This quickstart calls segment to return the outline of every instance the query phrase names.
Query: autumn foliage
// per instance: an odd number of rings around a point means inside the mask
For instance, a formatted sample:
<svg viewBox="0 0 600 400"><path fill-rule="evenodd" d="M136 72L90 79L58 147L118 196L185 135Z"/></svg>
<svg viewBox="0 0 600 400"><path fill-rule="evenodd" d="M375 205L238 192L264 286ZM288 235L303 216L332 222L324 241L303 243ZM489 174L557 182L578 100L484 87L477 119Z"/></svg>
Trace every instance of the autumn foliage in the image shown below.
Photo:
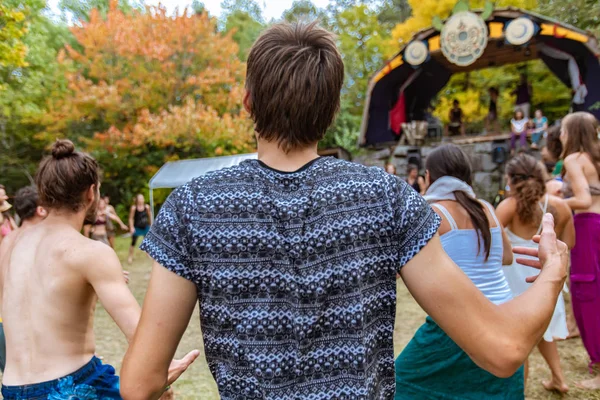
<svg viewBox="0 0 600 400"><path fill-rule="evenodd" d="M179 158L201 157L254 151L252 123L241 106L244 94L243 83L245 65L237 58L238 47L231 37L217 32L216 21L205 14L169 16L163 6L149 7L142 13L136 11L126 14L118 9L114 0L105 18L93 10L88 21L71 29L77 44L71 46L67 45L58 60L63 67L68 81L68 95L51 103L45 122L47 128L45 136L67 136L77 139L98 157L110 179L119 179L119 168L139 168L144 171L138 178L141 182L133 183L143 187L152 173L158 169L163 161ZM144 166L144 162L132 158L153 158L153 163Z"/></svg>

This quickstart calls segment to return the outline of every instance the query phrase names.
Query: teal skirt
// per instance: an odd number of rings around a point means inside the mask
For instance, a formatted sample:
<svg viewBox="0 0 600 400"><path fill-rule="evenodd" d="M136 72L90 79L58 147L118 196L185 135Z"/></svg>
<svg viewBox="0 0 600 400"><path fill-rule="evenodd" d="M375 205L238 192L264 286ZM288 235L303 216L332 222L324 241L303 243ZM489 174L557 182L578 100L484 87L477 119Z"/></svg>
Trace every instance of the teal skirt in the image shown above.
<svg viewBox="0 0 600 400"><path fill-rule="evenodd" d="M428 316L425 323L420 327L413 338L395 361L396 379L396 389L395 400L465 400L500 399L515 400L524 399L524 371L522 366L511 378L498 378L477 366L461 348Z"/></svg>

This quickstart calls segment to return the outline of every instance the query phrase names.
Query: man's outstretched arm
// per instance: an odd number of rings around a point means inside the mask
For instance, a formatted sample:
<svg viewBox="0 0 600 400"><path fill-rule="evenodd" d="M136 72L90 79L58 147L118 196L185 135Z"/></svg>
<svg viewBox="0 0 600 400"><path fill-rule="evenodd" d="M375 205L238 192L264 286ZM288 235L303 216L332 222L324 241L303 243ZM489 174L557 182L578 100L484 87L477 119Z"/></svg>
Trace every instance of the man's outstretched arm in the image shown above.
<svg viewBox="0 0 600 400"><path fill-rule="evenodd" d="M549 324L555 308L558 295L562 289L567 273L568 250L565 244L556 240L552 216L548 213L544 218L539 254L540 261L543 265L542 271L530 289L520 296L499 306L494 305L483 295L445 253L438 237L434 237L416 256L401 269L401 276L409 290L419 304L454 341L482 368L499 377L509 377L522 365L535 345L539 342ZM537 255L535 250L529 251L514 249L522 254Z"/></svg>
<svg viewBox="0 0 600 400"><path fill-rule="evenodd" d="M121 372L121 395L126 400L142 399L146 400L159 399L166 387L174 382L198 356L199 352L195 350L187 354L182 360L172 361L182 336L187 327L194 309L197 298L197 293L195 284L188 280L179 276L163 267L155 261L153 268L149 285L143 305L141 318L133 340L130 345L124 360Z"/></svg>

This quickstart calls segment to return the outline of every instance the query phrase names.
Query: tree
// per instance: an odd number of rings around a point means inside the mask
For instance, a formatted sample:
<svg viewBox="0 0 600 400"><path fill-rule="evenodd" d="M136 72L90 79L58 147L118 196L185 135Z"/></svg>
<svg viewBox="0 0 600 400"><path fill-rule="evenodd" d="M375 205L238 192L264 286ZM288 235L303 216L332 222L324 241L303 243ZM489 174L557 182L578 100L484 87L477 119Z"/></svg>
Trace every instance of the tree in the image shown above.
<svg viewBox="0 0 600 400"><path fill-rule="evenodd" d="M295 0L292 4L290 8L285 11L282 16L284 20L288 22L301 21L308 21L319 20L324 25L327 21L327 17L325 11L316 7L310 0Z"/></svg>
<svg viewBox="0 0 600 400"><path fill-rule="evenodd" d="M180 158L201 157L252 151L254 147L252 123L242 109L244 65L236 56L238 48L231 36L217 33L215 22L207 14L168 16L165 7L151 7L144 13L134 11L128 14L118 10L114 1L104 20L97 10L91 11L89 22L71 29L78 46L67 46L58 59L65 69L69 92L65 98L52 101L45 121L47 128L44 137L49 140L59 136L71 137L92 152L103 166L105 180L102 186L117 200L127 198L145 187L149 178L166 161Z"/></svg>
<svg viewBox="0 0 600 400"><path fill-rule="evenodd" d="M231 34L233 39L239 45L238 56L241 60L246 61L249 51L251 47L265 27L260 21L252 17L252 15L242 10L235 10L225 18L224 32Z"/></svg>
<svg viewBox="0 0 600 400"><path fill-rule="evenodd" d="M255 0L223 0L221 5L224 15L228 16L236 12L242 12L248 15L252 19L260 23L264 23L264 19L262 15L262 10L259 5Z"/></svg>
<svg viewBox="0 0 600 400"><path fill-rule="evenodd" d="M20 7L19 4L12 4L12 2L2 2L0 5L0 67L18 67L25 66L26 47L21 38L25 35L27 29L26 22L26 18L28 11L28 7Z"/></svg>
<svg viewBox="0 0 600 400"><path fill-rule="evenodd" d="M45 108L48 97L54 96L59 97L64 89L65 81L61 76L56 58L58 50L69 40L69 32L65 25L55 24L42 14L46 3L41 0L29 0L11 3L7 2L2 5L26 10L23 22L26 29L20 40L27 50L24 59L17 65L8 65L0 68L0 175L2 183L8 187L11 192L22 186L29 184L35 171L45 143L36 139L36 134L44 128L39 123L41 116L45 114Z"/></svg>
<svg viewBox="0 0 600 400"><path fill-rule="evenodd" d="M600 3L596 0L539 0L539 12L544 15L555 18L584 30L589 30L598 37L600 34Z"/></svg>
<svg viewBox="0 0 600 400"><path fill-rule="evenodd" d="M104 18L109 11L111 0L60 0L58 7L63 14L63 18L67 21L89 21L92 10L97 10ZM119 0L118 7L124 12L128 13L134 10L143 10L143 0Z"/></svg>
<svg viewBox="0 0 600 400"><path fill-rule="evenodd" d="M403 22L410 17L411 13L411 7L408 0L392 0L390 1L384 1L378 10L378 21L382 24L388 27L393 28L397 24Z"/></svg>

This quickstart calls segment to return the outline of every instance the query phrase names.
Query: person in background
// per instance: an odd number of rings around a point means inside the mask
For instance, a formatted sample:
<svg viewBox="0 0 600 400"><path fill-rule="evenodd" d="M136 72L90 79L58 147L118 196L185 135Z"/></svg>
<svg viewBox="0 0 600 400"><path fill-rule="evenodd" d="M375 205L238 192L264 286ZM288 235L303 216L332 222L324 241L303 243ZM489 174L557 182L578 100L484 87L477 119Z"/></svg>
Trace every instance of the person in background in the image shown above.
<svg viewBox="0 0 600 400"><path fill-rule="evenodd" d="M520 110L523 112L524 118L529 119L530 115L531 102L532 96L532 88L531 84L527 81L527 74L521 73L520 77L520 81L517 87L512 93L512 95L516 96L514 111Z"/></svg>
<svg viewBox="0 0 600 400"><path fill-rule="evenodd" d="M563 161L561 157L563 150L562 143L560 139L560 125L554 125L548 131L546 141L546 145L542 148L541 153L542 160L548 169L550 177L546 182L546 192L554 196L563 197L562 191L563 183L561 172L563 167Z"/></svg>
<svg viewBox="0 0 600 400"><path fill-rule="evenodd" d="M542 138L547 138L548 126L548 119L545 117L540 109L535 111L535 116L533 120L534 126L534 131L531 136L532 140L532 144L531 149L538 149Z"/></svg>
<svg viewBox="0 0 600 400"><path fill-rule="evenodd" d="M30 186L19 189L15 195L14 208L16 213L20 220L20 227L10 233L6 238L6 242L5 246L8 246L8 242L12 241L13 236L17 236L18 232L26 229L44 220L47 215L47 211L39 205L39 198L35 186ZM4 372L6 360L6 348L4 331L1 318L0 319L0 372Z"/></svg>
<svg viewBox="0 0 600 400"><path fill-rule="evenodd" d="M113 250L115 246L115 238L116 232L115 227L113 223L113 220L109 218L106 225L106 229L108 241ZM117 217L118 220L114 221L120 225L121 229L127 231L127 227L119 217L114 207L110 203L110 195L106 195L103 197L107 207L110 214Z"/></svg>
<svg viewBox="0 0 600 400"><path fill-rule="evenodd" d="M490 99L488 111L485 122L485 129L486 133L500 133L500 125L498 117L498 104L499 92L496 87L492 87L488 89Z"/></svg>
<svg viewBox="0 0 600 400"><path fill-rule="evenodd" d="M515 112L514 117L511 121L511 155L515 155L517 137L519 137L520 147L521 150L525 150L527 147L527 125L529 121L524 115L523 111L518 108Z"/></svg>
<svg viewBox="0 0 600 400"><path fill-rule="evenodd" d="M446 127L445 132L445 137L459 135L465 136L465 128L464 124L462 120L463 116L463 112L457 99L453 100L453 106L449 113L449 123Z"/></svg>
<svg viewBox="0 0 600 400"><path fill-rule="evenodd" d="M150 207L145 201L143 194L138 194L135 199L135 204L130 207L129 222L130 232L132 235L131 245L129 249L128 263L132 264L133 262L135 246L138 238L146 236L152 224L152 216Z"/></svg>
<svg viewBox="0 0 600 400"><path fill-rule="evenodd" d="M600 195L600 144L597 133L597 122L594 116L584 111L567 115L562 121L561 130L564 163L562 174L565 185L564 192L567 204L573 210L576 235L576 244L571 253L571 265L570 278L573 309L582 340L590 358L590 367L600 364ZM577 386L587 389L600 389L600 373L595 378L581 382Z"/></svg>
<svg viewBox="0 0 600 400"><path fill-rule="evenodd" d="M397 175L397 171L395 165L390 162L389 162L385 164L385 168L386 172L392 175Z"/></svg>
<svg viewBox="0 0 600 400"><path fill-rule="evenodd" d="M419 175L419 171L417 166L413 164L409 164L407 167L407 175L406 182L418 193L422 195L425 193L426 186L425 181L423 177Z"/></svg>
<svg viewBox="0 0 600 400"><path fill-rule="evenodd" d="M472 188L472 168L468 157L458 146L447 144L436 149L427 157L425 179L428 187L425 198L442 220L439 233L443 248L450 257L493 304L501 304L510 301L513 297L502 268L503 264L510 265L513 261L512 247L490 204L477 198ZM395 361L396 387L395 400L412 399L455 398L476 400L509 399L515 400L524 398L524 376L522 367L510 378L499 378L478 367L469 356L429 317Z"/></svg>
<svg viewBox="0 0 600 400"><path fill-rule="evenodd" d="M121 265L117 256L111 248L85 237L80 233L86 216L93 216L99 197L99 165L90 155L75 151L73 143L67 140L58 140L52 147L52 155L44 158L40 164L35 179L41 205L49 213L44 220L18 230L0 245L0 303L8 351L6 366L2 379L2 395L5 400L63 399L120 400L119 380L113 367L103 363L94 355L95 347L93 319L95 304L99 300L129 341L132 339L140 317L140 307L123 280ZM168 373L174 379L182 373L198 355L196 350L181 360L171 360Z"/></svg>
<svg viewBox="0 0 600 400"><path fill-rule="evenodd" d="M575 233L571 211L566 202L559 197L551 196L546 193L543 168L534 157L526 154L520 154L509 162L506 167L507 180L509 187L509 197L497 206L497 214L501 224L506 227L506 231L513 246L537 248L538 244L533 239L535 235L539 235L542 228L541 224L543 215L548 212L552 213L556 222L555 229L557 236L571 248L575 245ZM537 347L551 369L551 379L542 383L545 389L565 393L569 390L560 364L560 360L555 338L565 339L568 335L565 306L562 294L558 298L551 323ZM528 278L539 273L534 269L514 262L511 266L505 268L504 273L514 296L521 296L529 287ZM526 364L525 379L527 379L528 371Z"/></svg>
<svg viewBox="0 0 600 400"><path fill-rule="evenodd" d="M113 221L119 223L121 228L126 231L127 227L120 219L119 217L112 213L108 207L104 198L100 198L98 204L97 211L93 222L90 228L90 232L91 236L86 232L84 227L85 236L90 236L94 240L99 241L110 246L108 235L108 228L107 228L109 221Z"/></svg>
<svg viewBox="0 0 600 400"><path fill-rule="evenodd" d="M9 211L13 206L8 202L8 198L5 187L2 185L0 185L0 242L14 230L17 228L17 224L12 216Z"/></svg>
<svg viewBox="0 0 600 400"><path fill-rule="evenodd" d="M544 333L566 277L568 254L565 244L556 240L551 214L545 216L539 250L513 249L541 259L524 263L543 268L534 285L520 297L499 305L491 303L446 254L436 233L441 220L427 202L405 182L381 169L318 155L318 146L340 109L340 94L344 81L344 65L333 34L311 22L273 24L262 33L248 53L244 107L253 119L259 158L201 176L176 189L169 195L141 248L155 259L139 325L121 368L121 394L124 400L156 400L172 380L167 368L198 304L206 357L222 399L391 399L395 394L393 336L396 309L396 277L398 273L416 300L440 327L481 367L500 377L512 377Z"/></svg>

